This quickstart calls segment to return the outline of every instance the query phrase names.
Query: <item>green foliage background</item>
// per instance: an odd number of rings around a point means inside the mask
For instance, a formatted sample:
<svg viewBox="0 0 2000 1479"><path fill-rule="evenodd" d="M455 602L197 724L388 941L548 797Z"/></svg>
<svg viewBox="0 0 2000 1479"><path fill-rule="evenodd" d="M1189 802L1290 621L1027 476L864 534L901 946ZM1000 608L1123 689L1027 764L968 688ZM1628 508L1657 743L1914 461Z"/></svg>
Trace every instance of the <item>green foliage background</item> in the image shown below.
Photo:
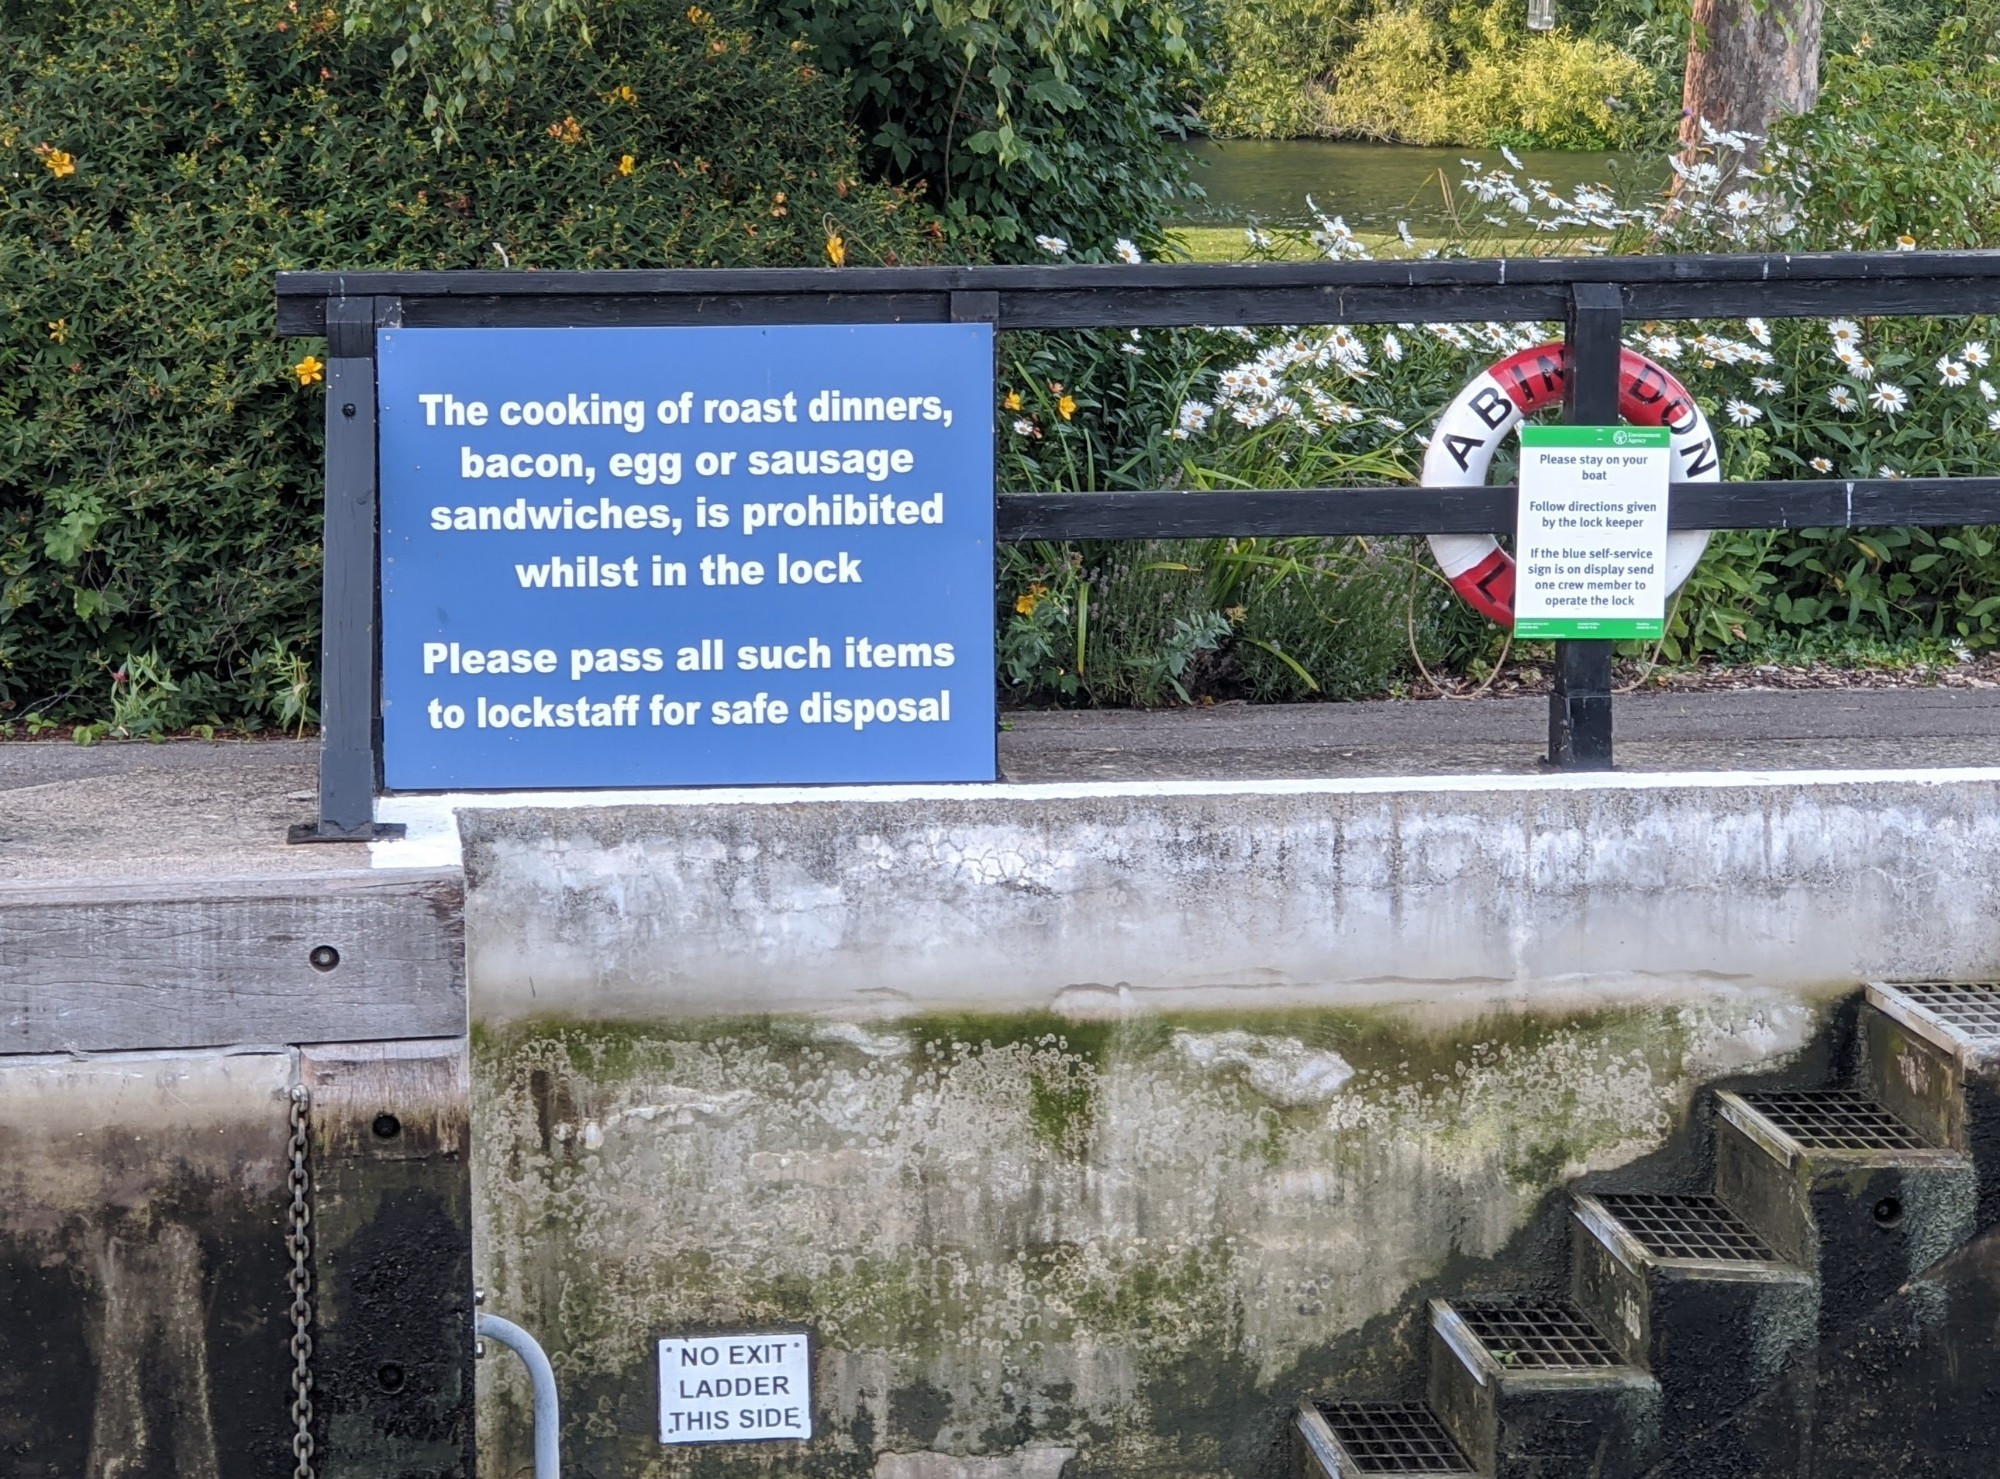
<svg viewBox="0 0 2000 1479"><path fill-rule="evenodd" d="M1231 539L1188 543L1035 545L1003 552L1001 673L1017 702L1170 704L1186 697L1361 697L1422 685L1421 667L1484 677L1503 651L1540 661L1446 593L1419 541ZM1225 412L1220 376L1314 329L1066 336L1009 359L1025 429L1003 437L1002 481L1016 488L1294 487L1413 481L1430 417L1500 350L1472 326L1457 344L1417 331L1352 330L1373 353L1363 376L1325 375L1324 390L1361 416L1353 424L1288 415L1240 425ZM1934 51L1889 65L1851 55L1830 59L1820 107L1781 126L1745 220L1721 203L1746 182L1728 178L1663 222L1657 201L1629 201L1623 227L1587 239L1617 251L1801 251L1987 247L2000 239L2000 64L1966 60L1966 37L1947 27ZM1702 349L1696 334L1751 335L1741 324L1629 324L1633 337L1672 340L1658 352L1706 406L1732 479L1994 475L2000 468L2000 326L1991 317L1871 319L1857 329L1870 367L1859 375L1837 360L1826 321L1775 320L1765 326L1770 364L1750 364ZM1668 662L1813 660L1948 664L2000 647L2000 529L1821 529L1719 532L1674 609L1661 654ZM1271 251L1354 256L1365 248L1328 230L1270 242ZM1173 428L1188 400L1214 404L1204 430L1137 441L1132 427ZM1469 235L1443 244L1446 256L1521 250L1520 241ZM1552 253L1575 252L1585 238L1558 231L1543 238ZM1885 384L1907 399L1892 413L1869 400ZM1078 407L1071 418L1058 411L1050 387L1060 383ZM1530 218L1504 211L1502 231ZM1391 239L1377 250L1417 256ZM1303 376L1282 386L1301 400Z"/></svg>
<svg viewBox="0 0 2000 1479"><path fill-rule="evenodd" d="M1417 143L1596 149L1628 147L1665 137L1674 110L1661 113L1662 78L1669 76L1677 89L1685 43L1658 68L1631 54L1617 41L1568 28L1543 36L1527 32L1522 0L1220 0L1216 24L1223 60L1221 78L1204 101L1204 118L1217 134L1256 137L1327 136Z"/></svg>
<svg viewBox="0 0 2000 1479"><path fill-rule="evenodd" d="M605 267L824 263L834 237L850 264L1035 256L1034 232L1065 236L1077 258L1102 259L1121 235L1156 254L1185 185L1172 144L1232 12L1140 0L779 0L679 9L629 0L535 0L518 35L475 6L426 31L416 0L360 0L346 13L296 0L0 0L0 306L0 717L108 721L124 733L310 722L317 651L321 392L298 367L318 346L275 339L270 277L279 267ZM1216 693L1271 699L1379 694L1429 662L1479 672L1504 639L1455 603L1410 542L1234 540L1191 545L1035 546L1002 551L1000 674L1017 699L1151 704ZM1168 435L1185 400L1210 394L1218 370L1256 351L1226 331L1007 336L1001 479L1010 488L1335 486L1410 476L1416 431L1482 359L1418 338L1367 380L1368 435L1230 426L1195 442ZM1838 0L1828 27L1861 25L1869 44L1830 62L1823 105L1782 134L1803 225L1724 249L1990 245L2000 238L2000 67L1984 60L1994 30L1953 0L1912 0L1944 20L1921 45L1873 0ZM1679 609L1668 655L1760 656L1854 640L1942 649L2000 646L2000 551L1990 531L1827 531L1719 536ZM1732 476L1799 474L1827 456L1846 474L1992 472L2000 435L1976 389L1942 390L1932 366L1993 327L1909 322L1868 328L1877 368L1915 392L1909 412L1856 421L1827 409L1832 367L1816 326L1777 329L1785 392L1757 393L1743 372L1688 366L1689 382L1711 399L1759 394L1764 419L1726 434ZM1367 0L1269 0L1257 22L1287 44L1349 47L1376 11ZM1600 0L1567 8L1571 23L1641 54L1676 26L1674 0ZM1468 0L1416 0L1405 15L1469 7L1500 55L1515 44L1496 11ZM1646 232L1613 249L1661 248Z"/></svg>
<svg viewBox="0 0 2000 1479"><path fill-rule="evenodd" d="M946 251L920 202L862 179L837 83L744 10L697 11L611 0L590 7L591 42L555 28L524 38L507 91L470 109L438 148L415 96L392 78L393 37L347 36L333 10L289 0L76 0L18 7L5 17L0 78L0 719L116 716L132 733L206 723L254 727L307 719L317 639L322 394L287 369L315 346L275 338L271 274L279 268L587 268L824 263L829 231L841 233L850 263L921 261Z"/></svg>
<svg viewBox="0 0 2000 1479"><path fill-rule="evenodd" d="M1190 186L1186 155L1172 145L1190 132L1198 93L1206 77L1195 27L1177 0L1018 0L962 5L953 0L765 0L779 34L803 38L841 82L864 139L863 163L873 176L921 188L952 231L1001 259L1034 260L1038 233L1060 236L1079 260L1106 260L1120 237L1156 250Z"/></svg>

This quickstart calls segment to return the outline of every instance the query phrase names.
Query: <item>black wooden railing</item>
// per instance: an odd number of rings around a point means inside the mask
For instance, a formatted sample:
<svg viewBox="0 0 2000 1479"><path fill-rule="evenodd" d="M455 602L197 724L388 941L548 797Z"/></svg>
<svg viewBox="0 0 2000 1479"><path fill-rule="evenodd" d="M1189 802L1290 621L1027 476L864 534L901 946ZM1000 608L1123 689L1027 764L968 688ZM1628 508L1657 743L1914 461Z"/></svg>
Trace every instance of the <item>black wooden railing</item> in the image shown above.
<svg viewBox="0 0 2000 1479"><path fill-rule="evenodd" d="M1464 261L581 272L290 272L277 276L279 333L327 338L327 475L320 821L298 830L301 840L348 840L375 835L371 814L379 780L374 332L378 326L614 326L992 322L999 330L1352 323L1563 322L1568 346L1566 416L1599 425L1617 420L1617 368L1624 323L1637 320L1968 315L2000 312L2000 252L1494 259ZM1005 494L998 501L1002 540L1513 532L1515 490L1392 488ZM1737 482L1674 485L1669 523L1678 528L1797 528L2000 523L2000 477ZM1550 720L1550 762L1568 768L1607 768L1612 762L1609 642L1560 642Z"/></svg>

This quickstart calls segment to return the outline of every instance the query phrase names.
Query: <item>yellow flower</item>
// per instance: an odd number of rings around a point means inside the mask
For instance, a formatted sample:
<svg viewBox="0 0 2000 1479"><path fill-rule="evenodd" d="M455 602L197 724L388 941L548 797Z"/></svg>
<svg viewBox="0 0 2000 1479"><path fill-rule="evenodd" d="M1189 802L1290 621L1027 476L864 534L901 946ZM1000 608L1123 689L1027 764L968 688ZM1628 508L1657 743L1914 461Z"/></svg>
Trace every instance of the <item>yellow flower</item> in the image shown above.
<svg viewBox="0 0 2000 1479"><path fill-rule="evenodd" d="M66 343L69 333L68 318L64 317L57 320L48 322L49 338L58 345Z"/></svg>
<svg viewBox="0 0 2000 1479"><path fill-rule="evenodd" d="M601 95L603 101L607 103L624 103L629 105L636 104L637 98L636 91L628 83Z"/></svg>
<svg viewBox="0 0 2000 1479"><path fill-rule="evenodd" d="M547 132L548 136L565 145L575 145L582 142L583 135L580 123L572 116L566 116L563 120L549 126Z"/></svg>
<svg viewBox="0 0 2000 1479"><path fill-rule="evenodd" d="M1015 606L1016 612L1025 617L1032 617L1036 609L1049 592L1045 585L1035 584L1025 593L1018 597Z"/></svg>
<svg viewBox="0 0 2000 1479"><path fill-rule="evenodd" d="M707 26L713 19L711 12L697 5L689 7L686 13L690 23L696 26Z"/></svg>
<svg viewBox="0 0 2000 1479"><path fill-rule="evenodd" d="M634 156L628 153L622 156L617 167L619 175L630 177L636 170L636 161Z"/></svg>
<svg viewBox="0 0 2000 1479"><path fill-rule="evenodd" d="M1077 408L1077 403L1072 396L1065 394L1060 397L1056 403L1056 408L1060 416L1066 421L1072 418Z"/></svg>
<svg viewBox="0 0 2000 1479"><path fill-rule="evenodd" d="M301 388L320 382L324 375L324 363L315 356L309 354L290 369L297 378Z"/></svg>
<svg viewBox="0 0 2000 1479"><path fill-rule="evenodd" d="M1024 406L1021 394L1017 391L1009 391L1003 401L1003 405L1006 410L1012 412L1020 412Z"/></svg>
<svg viewBox="0 0 2000 1479"><path fill-rule="evenodd" d="M45 164L55 178L65 178L75 174L75 164L72 156L66 151L59 149L50 149L43 156Z"/></svg>
<svg viewBox="0 0 2000 1479"><path fill-rule="evenodd" d="M836 231L829 234L826 244L827 256L835 267L844 267L846 259L846 249L843 236Z"/></svg>

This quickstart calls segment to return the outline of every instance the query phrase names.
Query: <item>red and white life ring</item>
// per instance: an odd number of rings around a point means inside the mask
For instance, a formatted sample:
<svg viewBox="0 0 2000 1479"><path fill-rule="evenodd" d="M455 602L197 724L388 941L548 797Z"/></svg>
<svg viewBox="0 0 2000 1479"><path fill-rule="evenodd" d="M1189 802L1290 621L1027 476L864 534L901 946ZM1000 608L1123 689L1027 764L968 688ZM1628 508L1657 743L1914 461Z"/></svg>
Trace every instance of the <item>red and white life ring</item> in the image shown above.
<svg viewBox="0 0 2000 1479"><path fill-rule="evenodd" d="M1483 372L1466 386L1440 416L1423 463L1421 485L1428 487L1483 487L1494 453L1527 415L1562 403L1565 373L1563 344L1552 343L1520 351ZM1667 427L1672 436L1672 481L1720 481L1719 447L1707 421L1694 399L1674 376L1642 355L1625 348L1620 356L1619 413L1628 424ZM1430 548L1447 580L1473 608L1510 629L1515 582L1514 563L1492 535L1430 535ZM1679 530L1668 535L1666 572L1669 590L1677 589L1695 568L1710 538L1709 531Z"/></svg>

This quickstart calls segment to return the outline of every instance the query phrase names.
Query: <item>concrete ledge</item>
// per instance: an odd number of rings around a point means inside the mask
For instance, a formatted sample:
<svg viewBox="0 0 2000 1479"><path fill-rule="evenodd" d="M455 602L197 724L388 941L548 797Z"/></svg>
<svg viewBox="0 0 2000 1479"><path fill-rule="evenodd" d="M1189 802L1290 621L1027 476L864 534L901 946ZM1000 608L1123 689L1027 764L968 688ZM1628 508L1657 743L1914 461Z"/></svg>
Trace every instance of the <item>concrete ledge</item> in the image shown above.
<svg viewBox="0 0 2000 1479"><path fill-rule="evenodd" d="M1999 964L2000 780L1992 771L1743 777L1473 778L1220 787L1006 788L1004 794L801 801L677 798L673 805L462 810L467 892L473 1018L498 1022L556 1013L598 1018L1048 1008L1084 1016L1116 1012L1127 995L1159 1008L1564 993L1667 992L1737 983L1807 989L1877 977L1990 977Z"/></svg>

